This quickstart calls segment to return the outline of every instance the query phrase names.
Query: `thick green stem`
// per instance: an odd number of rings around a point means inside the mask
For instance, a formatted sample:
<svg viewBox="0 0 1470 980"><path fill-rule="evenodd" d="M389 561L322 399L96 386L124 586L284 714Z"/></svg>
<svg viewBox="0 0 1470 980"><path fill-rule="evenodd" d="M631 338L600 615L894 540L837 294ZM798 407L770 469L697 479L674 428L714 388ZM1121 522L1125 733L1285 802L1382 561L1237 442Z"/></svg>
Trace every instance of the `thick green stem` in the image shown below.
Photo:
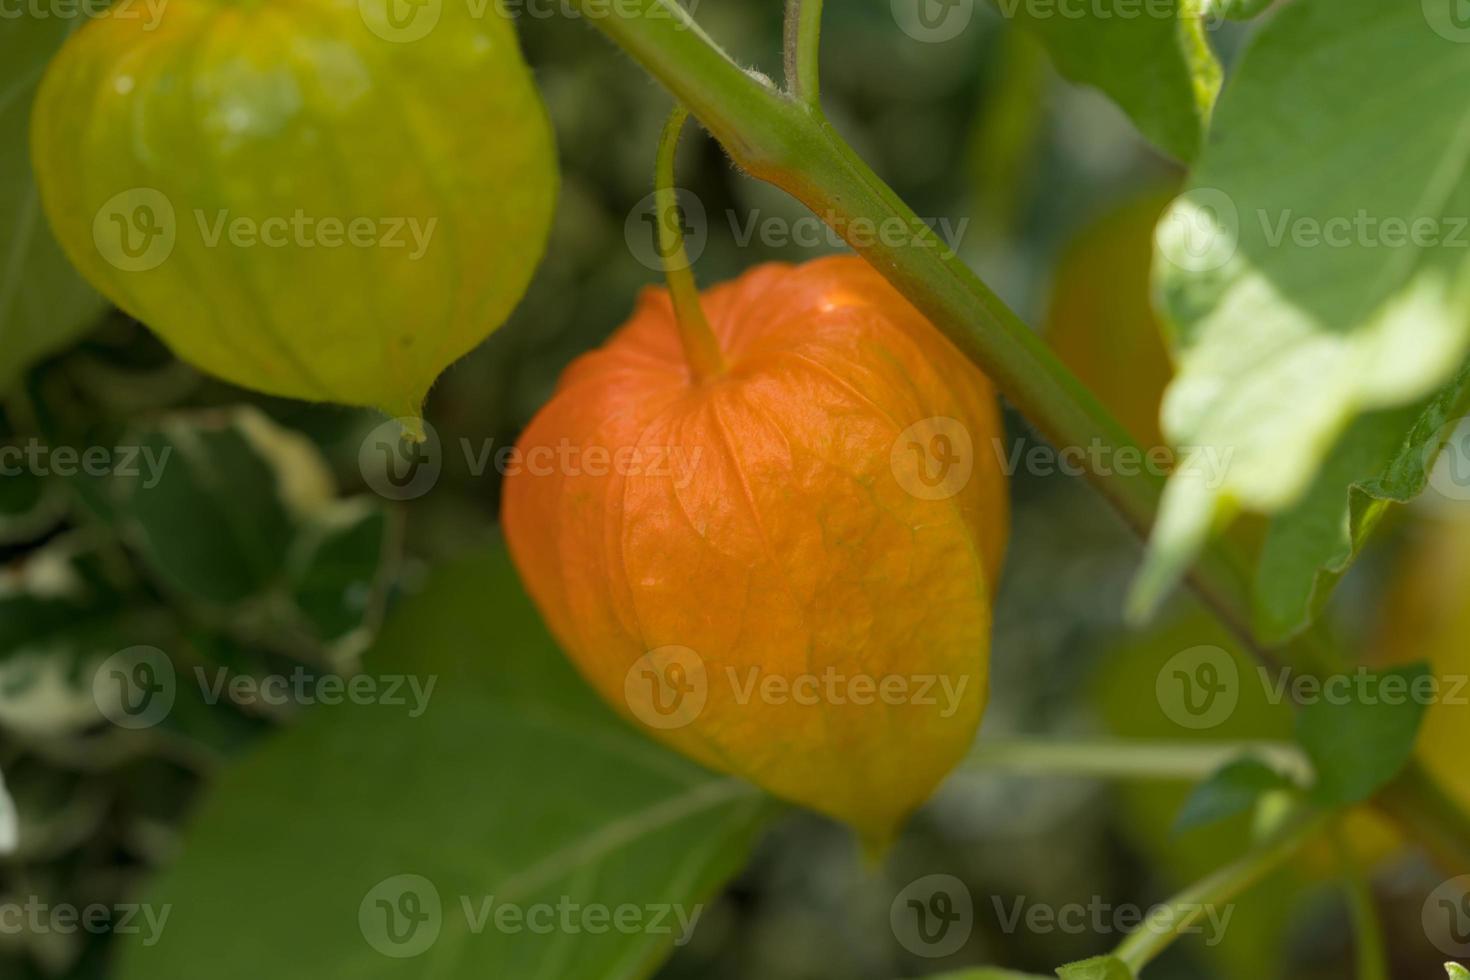
<svg viewBox="0 0 1470 980"><path fill-rule="evenodd" d="M1142 926L1121 943L1114 954L1127 965L1135 976L1150 962L1213 907L1228 903L1283 864L1322 828L1324 818L1317 817L1288 828L1236 861L1195 884L1152 912Z"/></svg>
<svg viewBox="0 0 1470 980"><path fill-rule="evenodd" d="M722 352L702 308L700 296L685 245L682 220L674 184L675 164L680 137L689 113L683 105L676 105L663 131L658 148L655 176L655 190L660 248L680 335L691 370L698 380L721 374L725 367Z"/></svg>

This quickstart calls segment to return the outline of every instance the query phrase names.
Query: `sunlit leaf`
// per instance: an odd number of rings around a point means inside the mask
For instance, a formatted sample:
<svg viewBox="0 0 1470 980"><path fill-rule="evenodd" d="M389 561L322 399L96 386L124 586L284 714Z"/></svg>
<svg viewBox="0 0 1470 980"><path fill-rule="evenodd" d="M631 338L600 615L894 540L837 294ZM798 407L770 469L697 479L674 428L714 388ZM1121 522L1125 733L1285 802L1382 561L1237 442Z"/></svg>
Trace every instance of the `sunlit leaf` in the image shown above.
<svg viewBox="0 0 1470 980"><path fill-rule="evenodd" d="M1160 223L1155 279L1172 332L1179 371L1164 401L1165 435L1185 452L1185 464L1172 483L1131 608L1136 616L1148 612L1185 570L1211 527L1239 509L1276 513L1302 500L1324 460L1359 413L1414 404L1450 380L1463 363L1470 336L1470 131L1470 59L1447 25L1434 23L1418 5L1361 0L1296 0L1265 23L1222 95L1209 140L1187 190ZM1210 456L1228 462L1222 474L1195 472Z"/></svg>

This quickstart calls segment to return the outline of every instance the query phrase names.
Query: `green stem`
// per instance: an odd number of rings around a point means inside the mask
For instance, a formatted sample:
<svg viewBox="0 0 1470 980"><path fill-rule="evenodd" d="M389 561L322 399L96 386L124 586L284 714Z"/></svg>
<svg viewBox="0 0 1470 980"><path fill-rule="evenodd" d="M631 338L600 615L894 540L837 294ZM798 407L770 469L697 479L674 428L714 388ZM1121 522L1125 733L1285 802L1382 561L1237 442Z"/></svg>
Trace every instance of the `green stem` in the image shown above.
<svg viewBox="0 0 1470 980"><path fill-rule="evenodd" d="M1389 972L1384 935L1369 881L1352 847L1342 820L1338 819L1332 824L1331 833L1334 847L1343 876L1353 923L1356 948L1357 980L1388 980Z"/></svg>
<svg viewBox="0 0 1470 980"><path fill-rule="evenodd" d="M1283 864L1322 828L1325 818L1320 816L1292 825L1257 847L1237 861L1217 871L1179 894L1153 911L1139 928L1118 946L1114 955L1128 966L1135 976L1212 907L1228 903Z"/></svg>
<svg viewBox="0 0 1470 980"><path fill-rule="evenodd" d="M671 113L660 138L655 175L655 189L660 247L679 332L690 367L696 379L705 379L723 373L725 365L718 342L703 311L699 293L685 245L682 220L674 184L675 163L680 136L690 113L682 104L677 104Z"/></svg>
<svg viewBox="0 0 1470 980"><path fill-rule="evenodd" d="M791 97L817 111L820 106L819 53L823 0L787 0L785 27L785 67L787 90Z"/></svg>
<svg viewBox="0 0 1470 980"><path fill-rule="evenodd" d="M1302 785L1310 781L1312 769L1302 750L1289 743L1268 741L1187 742L1106 738L1084 740L1007 738L986 738L979 741L964 764L965 769L975 771L1002 771L1028 774L1195 782L1209 777L1229 762L1246 755L1257 759Z"/></svg>

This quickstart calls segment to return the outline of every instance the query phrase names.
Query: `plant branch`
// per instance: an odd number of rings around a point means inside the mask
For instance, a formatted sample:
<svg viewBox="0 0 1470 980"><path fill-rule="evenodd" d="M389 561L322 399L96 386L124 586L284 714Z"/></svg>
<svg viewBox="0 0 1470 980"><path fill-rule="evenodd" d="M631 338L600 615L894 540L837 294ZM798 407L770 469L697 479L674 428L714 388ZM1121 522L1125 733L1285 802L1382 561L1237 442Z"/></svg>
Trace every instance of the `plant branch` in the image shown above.
<svg viewBox="0 0 1470 980"><path fill-rule="evenodd" d="M1304 844L1320 831L1326 818L1318 815L1289 827L1257 847L1235 862L1219 870L1180 893L1150 913L1141 926L1118 946L1114 955L1125 963L1135 976L1177 938L1215 906L1228 903L1287 861Z"/></svg>
<svg viewBox="0 0 1470 980"><path fill-rule="evenodd" d="M819 53L823 2L819 0L787 0L785 26L785 70L787 90L791 97L817 111L820 107Z"/></svg>

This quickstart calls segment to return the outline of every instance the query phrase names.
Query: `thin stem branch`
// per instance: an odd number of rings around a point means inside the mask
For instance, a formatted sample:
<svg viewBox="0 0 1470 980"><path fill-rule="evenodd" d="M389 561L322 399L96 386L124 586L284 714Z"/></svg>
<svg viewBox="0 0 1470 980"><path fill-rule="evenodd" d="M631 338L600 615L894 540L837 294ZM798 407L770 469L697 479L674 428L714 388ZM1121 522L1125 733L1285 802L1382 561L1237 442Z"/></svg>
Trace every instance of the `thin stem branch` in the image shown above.
<svg viewBox="0 0 1470 980"><path fill-rule="evenodd" d="M787 90L791 97L817 111L820 107L819 56L823 0L787 0L785 19L785 69Z"/></svg>
<svg viewBox="0 0 1470 980"><path fill-rule="evenodd" d="M703 311L699 293L685 245L682 216L674 185L675 164L680 137L690 113L685 106L676 104L664 128L659 143L655 173L655 188L659 245L679 332L690 367L696 379L705 379L723 373L725 365L718 342Z"/></svg>
<svg viewBox="0 0 1470 980"><path fill-rule="evenodd" d="M997 771L1039 775L1159 780L1193 782L1208 778L1229 762L1244 756L1254 757L1301 785L1311 780L1312 768L1304 753L1291 743L1271 741L1188 742L1107 738L1085 740L1009 738L986 738L979 741L963 765L966 771Z"/></svg>
<svg viewBox="0 0 1470 980"><path fill-rule="evenodd" d="M1361 863L1353 850L1342 819L1333 821L1331 834L1348 899L1354 930L1357 969L1356 980L1389 980L1389 968L1382 923L1375 904L1370 883Z"/></svg>
<svg viewBox="0 0 1470 980"><path fill-rule="evenodd" d="M1215 872L1152 911L1141 926L1118 946L1114 955L1128 965L1134 976L1191 926L1216 906L1228 903L1282 865L1322 829L1325 818L1318 816L1291 826L1251 851L1237 861Z"/></svg>

